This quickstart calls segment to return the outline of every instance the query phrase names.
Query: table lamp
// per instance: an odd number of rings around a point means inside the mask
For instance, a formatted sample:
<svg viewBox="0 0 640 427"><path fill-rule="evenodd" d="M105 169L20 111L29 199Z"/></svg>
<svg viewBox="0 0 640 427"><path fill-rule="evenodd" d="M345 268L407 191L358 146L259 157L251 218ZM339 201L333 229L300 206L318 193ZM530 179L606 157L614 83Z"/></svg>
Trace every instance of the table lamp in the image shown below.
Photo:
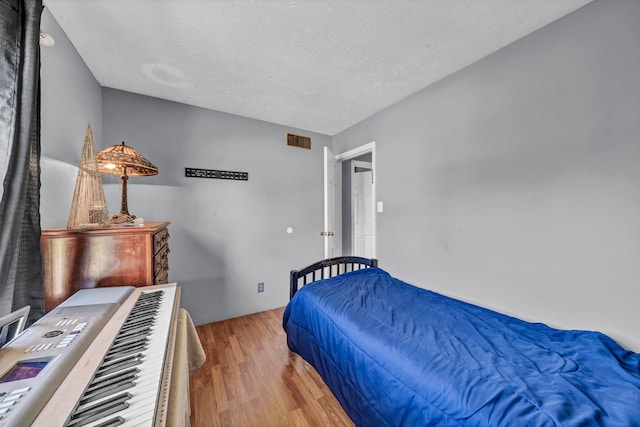
<svg viewBox="0 0 640 427"><path fill-rule="evenodd" d="M150 176L158 174L158 168L132 148L125 145L124 141L119 145L114 145L100 152L95 156L98 163L100 172L109 174L120 175L122 182L122 195L121 210L119 214L112 217L111 222L115 224L122 223L130 223L134 222L135 216L128 213L127 194L127 181L129 176Z"/></svg>

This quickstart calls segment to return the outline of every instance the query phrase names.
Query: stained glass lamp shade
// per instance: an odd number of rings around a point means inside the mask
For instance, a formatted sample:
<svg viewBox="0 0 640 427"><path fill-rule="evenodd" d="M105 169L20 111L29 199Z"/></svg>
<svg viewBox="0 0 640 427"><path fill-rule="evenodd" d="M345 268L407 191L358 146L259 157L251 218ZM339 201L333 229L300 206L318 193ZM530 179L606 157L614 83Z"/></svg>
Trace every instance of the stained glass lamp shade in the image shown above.
<svg viewBox="0 0 640 427"><path fill-rule="evenodd" d="M158 168L128 145L127 147L123 141L122 144L112 146L98 153L96 157L99 166L100 172L117 175L121 176L122 182L122 200L120 213L111 218L111 223L127 223L134 222L135 216L128 213L127 192L127 181L129 176L150 176L158 174Z"/></svg>

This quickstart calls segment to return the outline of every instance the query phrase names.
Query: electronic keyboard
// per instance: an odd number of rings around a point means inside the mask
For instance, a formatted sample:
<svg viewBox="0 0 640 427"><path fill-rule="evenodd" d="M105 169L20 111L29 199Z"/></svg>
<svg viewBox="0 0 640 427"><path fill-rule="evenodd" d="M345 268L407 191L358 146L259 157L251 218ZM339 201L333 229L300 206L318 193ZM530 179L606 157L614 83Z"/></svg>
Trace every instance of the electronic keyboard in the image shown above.
<svg viewBox="0 0 640 427"><path fill-rule="evenodd" d="M164 426L166 417L180 290L175 283L136 288L128 286L80 290L0 349L0 426L70 426Z"/></svg>

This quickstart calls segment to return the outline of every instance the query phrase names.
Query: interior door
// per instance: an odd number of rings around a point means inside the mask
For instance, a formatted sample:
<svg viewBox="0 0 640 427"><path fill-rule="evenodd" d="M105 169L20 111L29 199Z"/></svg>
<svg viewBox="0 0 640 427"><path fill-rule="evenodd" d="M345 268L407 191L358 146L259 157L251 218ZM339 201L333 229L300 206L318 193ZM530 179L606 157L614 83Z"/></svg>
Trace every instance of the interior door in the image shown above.
<svg viewBox="0 0 640 427"><path fill-rule="evenodd" d="M374 257L374 217L375 215L373 203L373 181L372 162L354 161L351 162L351 174L352 244L352 255L370 258Z"/></svg>
<svg viewBox="0 0 640 427"><path fill-rule="evenodd" d="M338 195L339 183L339 173L338 162L335 156L328 147L324 146L324 229L321 233L324 239L324 258L330 258L340 255L340 246L341 238L339 234L338 226L340 218L337 218L337 213L341 211Z"/></svg>

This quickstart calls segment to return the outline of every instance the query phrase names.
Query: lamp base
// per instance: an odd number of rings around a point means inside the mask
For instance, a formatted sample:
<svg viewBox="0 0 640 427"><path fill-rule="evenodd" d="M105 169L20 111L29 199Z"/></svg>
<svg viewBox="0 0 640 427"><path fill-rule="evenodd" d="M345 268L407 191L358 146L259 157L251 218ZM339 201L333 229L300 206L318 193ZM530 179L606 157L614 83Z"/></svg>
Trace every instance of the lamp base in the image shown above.
<svg viewBox="0 0 640 427"><path fill-rule="evenodd" d="M115 224L134 223L135 221L135 215L131 215L127 213L121 212L119 214L112 217L110 221L111 224Z"/></svg>

